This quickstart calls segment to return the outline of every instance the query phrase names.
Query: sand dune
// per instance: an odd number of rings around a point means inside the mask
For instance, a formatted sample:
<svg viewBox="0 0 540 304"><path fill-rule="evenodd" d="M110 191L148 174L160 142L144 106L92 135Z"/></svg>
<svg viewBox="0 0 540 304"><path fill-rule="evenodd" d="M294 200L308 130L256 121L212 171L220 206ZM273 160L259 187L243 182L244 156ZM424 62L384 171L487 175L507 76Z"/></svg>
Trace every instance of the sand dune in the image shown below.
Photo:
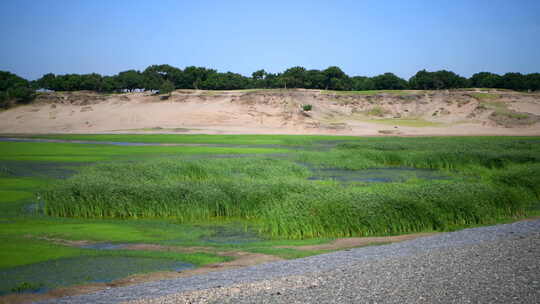
<svg viewBox="0 0 540 304"><path fill-rule="evenodd" d="M180 90L173 92L168 99L147 93L133 93L104 95L91 92L72 92L42 93L33 104L14 108L0 112L0 133L8 134L21 133L195 133L218 134L329 134L364 135L540 135L540 95L496 90L489 91L469 90L443 91L428 91L334 92L296 89L292 90L199 91L195 90ZM312 105L312 111L303 111L302 105Z"/></svg>

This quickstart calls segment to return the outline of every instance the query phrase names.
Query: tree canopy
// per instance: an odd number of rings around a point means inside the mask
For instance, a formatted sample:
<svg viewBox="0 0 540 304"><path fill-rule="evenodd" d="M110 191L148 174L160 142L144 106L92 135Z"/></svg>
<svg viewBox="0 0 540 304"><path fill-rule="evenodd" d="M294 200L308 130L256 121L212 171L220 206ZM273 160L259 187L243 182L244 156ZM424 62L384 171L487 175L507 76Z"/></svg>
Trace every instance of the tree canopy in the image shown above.
<svg viewBox="0 0 540 304"><path fill-rule="evenodd" d="M290 67L281 73L270 73L262 69L252 73L250 77L231 72L221 73L214 69L192 66L182 69L166 64L148 66L144 71L132 70L122 71L115 75L105 76L96 73L56 75L52 73L45 74L40 79L30 82L8 71L0 71L0 107L8 107L13 104L30 102L35 97L35 89L39 88L57 91L69 91L86 90L100 92L123 92L137 89L146 90L159 90L165 93L180 89L230 90L260 88L298 88L332 90L397 90L406 89L435 90L473 87L484 88L501 88L522 91L540 91L540 73L525 74L517 73L507 73L503 75L487 72L480 72L473 75L468 79L451 71L443 70L430 72L426 70L419 71L407 81L390 72L371 77L365 76L349 76L337 66L331 66L323 70L312 69L308 70L301 66Z"/></svg>
<svg viewBox="0 0 540 304"><path fill-rule="evenodd" d="M31 102L34 98L35 94L35 89L31 87L30 82L16 75L6 71L0 71L0 108L7 108L14 104L22 104Z"/></svg>

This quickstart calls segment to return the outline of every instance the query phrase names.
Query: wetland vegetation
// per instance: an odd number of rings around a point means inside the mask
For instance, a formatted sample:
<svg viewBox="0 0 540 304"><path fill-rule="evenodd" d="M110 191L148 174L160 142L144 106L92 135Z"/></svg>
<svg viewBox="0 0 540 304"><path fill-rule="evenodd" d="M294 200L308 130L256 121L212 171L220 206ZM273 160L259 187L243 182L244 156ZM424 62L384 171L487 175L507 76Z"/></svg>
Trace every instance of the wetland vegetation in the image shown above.
<svg viewBox="0 0 540 304"><path fill-rule="evenodd" d="M295 250L293 246L324 243L338 237L391 235L418 232L443 231L514 220L539 213L540 183L540 137L425 137L417 138L248 135L244 136L178 135L50 135L41 137L49 139L151 143L219 144L221 146L124 146L99 144L10 142L0 142L0 248L0 292L20 291L26 285L29 291L45 283L49 289L59 286L49 282L27 280L31 273L87 257L99 257L104 260L133 259L147 265L138 269L116 269L110 279L140 271L155 271L181 264L197 266L231 260L229 256L217 252L238 251L269 254L283 258L294 258L323 252ZM140 243L190 248L191 252L149 251L126 250L113 244L136 244ZM56 281L64 285L93 282L70 273ZM19 281L7 282L5 277L18 274Z"/></svg>

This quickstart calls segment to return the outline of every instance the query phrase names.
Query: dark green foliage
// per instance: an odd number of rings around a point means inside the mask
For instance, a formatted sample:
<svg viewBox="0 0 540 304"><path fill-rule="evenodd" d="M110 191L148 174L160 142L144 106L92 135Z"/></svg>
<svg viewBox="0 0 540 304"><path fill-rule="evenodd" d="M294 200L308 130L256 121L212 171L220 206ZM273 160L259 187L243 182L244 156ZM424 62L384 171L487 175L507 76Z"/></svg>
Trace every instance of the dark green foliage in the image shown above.
<svg viewBox="0 0 540 304"><path fill-rule="evenodd" d="M200 89L217 90L231 90L244 89L249 86L249 79L239 74L229 72L225 73L213 73L209 75L206 79L200 83Z"/></svg>
<svg viewBox="0 0 540 304"><path fill-rule="evenodd" d="M190 66L185 68L181 75L179 83L176 85L180 88L193 89L200 89L201 84L206 80L207 80L210 75L217 73L217 71L212 69L208 69L203 67Z"/></svg>
<svg viewBox="0 0 540 304"><path fill-rule="evenodd" d="M425 70L421 70L411 77L409 81L409 87L412 89L419 89L423 90L436 89L436 90L443 89L448 89L468 87L468 80L452 72L444 70L433 72L428 72Z"/></svg>
<svg viewBox="0 0 540 304"><path fill-rule="evenodd" d="M525 83L526 81L526 88L529 90L535 91L539 91L540 89L540 73L534 73L526 75Z"/></svg>
<svg viewBox="0 0 540 304"><path fill-rule="evenodd" d="M375 90L375 84L372 78L359 76L356 76L351 78L352 90L357 91Z"/></svg>
<svg viewBox="0 0 540 304"><path fill-rule="evenodd" d="M312 105L310 104L306 104L302 105L303 112L304 111L311 111L312 109Z"/></svg>
<svg viewBox="0 0 540 304"><path fill-rule="evenodd" d="M10 88L19 87L28 87L29 85L28 81L16 75L6 71L0 71L0 91L6 91Z"/></svg>
<svg viewBox="0 0 540 304"><path fill-rule="evenodd" d="M502 88L502 77L499 75L493 73L485 72L481 72L473 75L470 79L470 84L472 87L481 88Z"/></svg>
<svg viewBox="0 0 540 304"><path fill-rule="evenodd" d="M283 80L285 89L286 88L305 88L306 86L306 69L302 67L296 66L298 67L293 67L286 70L281 76Z"/></svg>
<svg viewBox="0 0 540 304"><path fill-rule="evenodd" d="M35 90L28 81L16 75L6 71L0 71L0 108L8 108L14 104L23 104L30 103L35 97Z"/></svg>
<svg viewBox="0 0 540 304"><path fill-rule="evenodd" d="M373 77L372 79L374 84L374 88L377 90L397 90L406 89L408 85L406 81L401 78L400 78L392 73L384 73L384 74L377 76Z"/></svg>
<svg viewBox="0 0 540 304"><path fill-rule="evenodd" d="M129 71L120 72L117 77L117 81L118 81L122 89L125 89L131 91L138 88L144 88L144 82L143 84L144 79L142 75L139 71L133 70L127 70Z"/></svg>
<svg viewBox="0 0 540 304"><path fill-rule="evenodd" d="M351 86L349 77L338 67L332 66L322 71L324 75L324 81L325 89L336 90L350 90Z"/></svg>
<svg viewBox="0 0 540 304"><path fill-rule="evenodd" d="M159 88L160 95L161 94L168 94L175 90L174 84L171 81L167 80L165 80L161 85Z"/></svg>
<svg viewBox="0 0 540 304"><path fill-rule="evenodd" d="M502 76L502 87L507 89L518 90L524 90L526 89L525 76L520 73L507 73Z"/></svg>
<svg viewBox="0 0 540 304"><path fill-rule="evenodd" d="M251 78L232 72L220 73L215 70L202 67L189 66L183 70L166 64L149 66L142 72L134 70L124 71L112 76L102 76L96 73L88 74L75 74L55 75L50 73L31 83L19 77L8 72L0 72L0 91L4 92L4 97L0 96L0 105L6 105L6 86L13 87L43 88L58 91L65 91L88 90L100 92L131 91L135 89L159 90L165 81L170 81L176 89L236 90L241 89L262 88L295 88L362 91L369 90L438 89L448 89L473 87L486 88L503 88L524 91L528 90L535 91L540 90L540 74L536 73L525 75L518 73L508 73L502 76L486 72L476 73L469 80L452 72L444 70L433 72L422 70L416 73L408 82L392 73L386 73L372 77L358 76L350 77L337 66L332 66L322 70L313 69L309 70L300 66L290 68L281 73L273 74L261 69L253 73Z"/></svg>

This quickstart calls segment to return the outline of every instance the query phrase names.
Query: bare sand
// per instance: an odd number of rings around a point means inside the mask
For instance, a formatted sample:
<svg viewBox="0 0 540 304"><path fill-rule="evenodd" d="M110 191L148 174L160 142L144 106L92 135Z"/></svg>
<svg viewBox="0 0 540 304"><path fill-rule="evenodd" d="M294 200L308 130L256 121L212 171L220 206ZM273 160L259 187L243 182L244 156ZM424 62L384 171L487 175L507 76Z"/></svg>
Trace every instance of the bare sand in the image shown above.
<svg viewBox="0 0 540 304"><path fill-rule="evenodd" d="M21 106L0 112L0 134L81 133L167 133L190 134L323 134L373 136L388 135L411 136L444 135L540 135L540 94L531 94L503 91L493 93L496 98L487 100L476 98L473 91L409 91L400 93L352 94L300 89L296 90L218 91L177 90L167 99L147 93L133 93L102 95L90 92L42 93L33 104ZM500 110L510 113L524 114L530 118L526 122L512 116L502 124L491 117L493 113ZM303 104L312 104L312 111L302 111Z"/></svg>

